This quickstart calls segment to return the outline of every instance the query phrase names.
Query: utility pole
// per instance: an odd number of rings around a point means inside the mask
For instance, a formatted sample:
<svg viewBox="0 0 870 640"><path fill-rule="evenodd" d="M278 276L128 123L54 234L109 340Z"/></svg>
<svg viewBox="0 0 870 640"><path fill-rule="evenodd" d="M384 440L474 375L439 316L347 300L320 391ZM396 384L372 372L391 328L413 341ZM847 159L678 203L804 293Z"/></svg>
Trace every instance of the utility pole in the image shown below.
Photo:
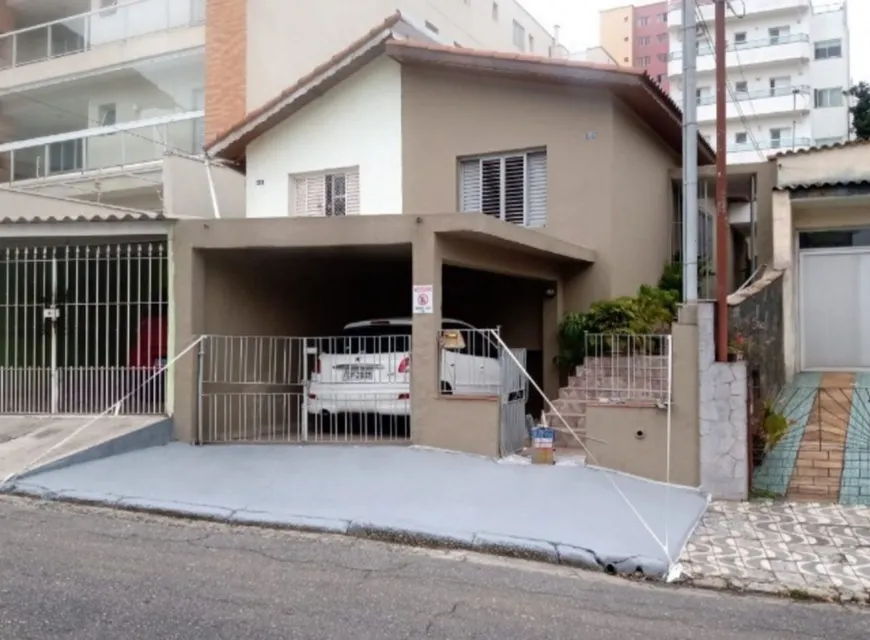
<svg viewBox="0 0 870 640"><path fill-rule="evenodd" d="M682 98L683 118L682 195L682 259L683 301L688 302L698 301L698 150L697 97L697 28L695 12L695 0L684 0L682 7L683 28L682 55L683 94Z"/></svg>
<svg viewBox="0 0 870 640"><path fill-rule="evenodd" d="M727 150L726 127L726 94L727 90L726 63L725 22L727 0L715 0L715 56L716 72L715 76L716 94L716 230L716 300L717 304L716 323L716 353L718 362L728 362L728 309L727 305L729 229L727 199Z"/></svg>

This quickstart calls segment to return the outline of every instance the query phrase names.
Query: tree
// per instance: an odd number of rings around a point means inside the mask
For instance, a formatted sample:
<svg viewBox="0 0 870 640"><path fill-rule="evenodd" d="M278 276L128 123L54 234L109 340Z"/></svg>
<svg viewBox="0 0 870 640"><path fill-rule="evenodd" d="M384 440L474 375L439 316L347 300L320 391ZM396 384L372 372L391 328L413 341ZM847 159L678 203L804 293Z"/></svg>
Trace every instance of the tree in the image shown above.
<svg viewBox="0 0 870 640"><path fill-rule="evenodd" d="M849 89L849 93L855 101L852 107L851 105L850 111L852 115L852 125L858 139L865 140L870 140L870 83L866 82L861 82Z"/></svg>

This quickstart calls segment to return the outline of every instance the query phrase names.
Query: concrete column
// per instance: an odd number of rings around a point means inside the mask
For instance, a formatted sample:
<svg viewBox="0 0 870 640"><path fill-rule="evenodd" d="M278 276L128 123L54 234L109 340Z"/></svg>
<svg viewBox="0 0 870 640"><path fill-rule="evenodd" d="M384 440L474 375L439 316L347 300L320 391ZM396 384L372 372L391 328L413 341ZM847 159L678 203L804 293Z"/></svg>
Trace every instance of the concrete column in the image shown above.
<svg viewBox="0 0 870 640"><path fill-rule="evenodd" d="M783 191L774 191L772 201L773 251L773 268L783 271L782 293L783 297L783 355L786 380L791 381L798 368L797 346L798 342L797 329L796 291L797 281L794 263L795 237L792 207L789 192Z"/></svg>
<svg viewBox="0 0 870 640"><path fill-rule="evenodd" d="M543 389L549 399L557 398L560 384L558 367L555 360L559 352L558 328L564 315L564 286L561 279L553 284L555 295L544 299L542 312L543 316L542 327L543 333L542 340L543 362Z"/></svg>
<svg viewBox="0 0 870 640"><path fill-rule="evenodd" d="M196 252L190 244L174 237L173 242L173 268L174 324L170 329L173 333L174 355L186 349L202 332L202 312L204 301L205 270L201 253ZM196 429L196 412L198 396L197 381L197 347L174 362L173 388L174 410L173 419L174 435L177 440L185 442L194 442L197 436Z"/></svg>
<svg viewBox="0 0 870 640"><path fill-rule="evenodd" d="M416 444L425 444L438 438L428 431L438 428L438 416L435 404L439 393L439 357L438 334L441 328L442 310L442 261L438 236L422 224L418 224L412 250L412 276L414 285L433 285L433 314L414 314L412 324L411 431L412 441ZM412 305L412 292L408 291L408 304Z"/></svg>

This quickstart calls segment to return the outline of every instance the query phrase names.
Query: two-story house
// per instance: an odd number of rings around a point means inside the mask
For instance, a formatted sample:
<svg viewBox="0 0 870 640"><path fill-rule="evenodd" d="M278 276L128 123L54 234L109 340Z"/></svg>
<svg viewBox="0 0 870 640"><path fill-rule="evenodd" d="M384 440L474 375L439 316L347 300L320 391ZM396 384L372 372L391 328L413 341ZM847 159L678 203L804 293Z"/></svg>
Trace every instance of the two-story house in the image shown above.
<svg viewBox="0 0 870 640"><path fill-rule="evenodd" d="M426 40L397 13L209 142L208 152L246 173L246 220L179 221L173 231L176 346L180 348L202 335L337 336L347 323L371 318L412 317L411 439L421 444L492 453L494 432L479 429L499 408L478 398L462 403L439 394L437 344L442 318L457 318L480 327L498 327L509 346L527 349L530 369L549 395L558 391L557 326L564 312L585 309L592 301L634 293L640 284L655 283L672 254L673 192L669 172L681 164L681 116L677 107L651 78L636 70L525 55L446 47ZM178 362L175 383L177 437L186 440L220 440L216 418L196 406L196 366L193 361ZM433 302L412 315L414 286L430 294ZM232 415L278 415L246 405ZM713 151L701 140L700 162L713 163ZM305 350L286 358L296 364L308 358ZM225 410L222 419L243 428ZM239 402L254 403L253 393Z"/></svg>

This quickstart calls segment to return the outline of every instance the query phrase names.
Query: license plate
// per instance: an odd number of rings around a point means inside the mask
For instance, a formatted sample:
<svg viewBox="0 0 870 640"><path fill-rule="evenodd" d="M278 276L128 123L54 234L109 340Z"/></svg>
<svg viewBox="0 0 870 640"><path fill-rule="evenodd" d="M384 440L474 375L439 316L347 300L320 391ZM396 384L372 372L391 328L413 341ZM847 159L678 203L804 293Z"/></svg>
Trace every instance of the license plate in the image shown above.
<svg viewBox="0 0 870 640"><path fill-rule="evenodd" d="M371 370L357 369L350 369L345 371L343 377L344 381L369 381L373 379L373 373Z"/></svg>

